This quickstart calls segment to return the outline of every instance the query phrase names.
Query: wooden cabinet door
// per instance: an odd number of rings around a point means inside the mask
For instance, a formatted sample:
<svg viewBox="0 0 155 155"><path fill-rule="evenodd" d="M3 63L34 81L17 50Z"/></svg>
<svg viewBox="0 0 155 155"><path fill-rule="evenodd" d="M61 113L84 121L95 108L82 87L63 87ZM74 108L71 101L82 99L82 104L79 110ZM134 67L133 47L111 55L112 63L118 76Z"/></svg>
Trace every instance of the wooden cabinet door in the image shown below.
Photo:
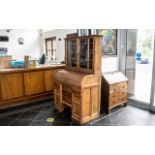
<svg viewBox="0 0 155 155"><path fill-rule="evenodd" d="M28 95L40 93L44 92L45 88L44 81L44 71L32 71L34 72L30 72L24 73L24 77L25 89L25 94Z"/></svg>
<svg viewBox="0 0 155 155"><path fill-rule="evenodd" d="M12 74L7 74L2 76L1 79L1 92L2 100L14 99L15 98L22 97L24 94L24 89L23 78L23 74L21 73L16 73Z"/></svg>
<svg viewBox="0 0 155 155"><path fill-rule="evenodd" d="M88 39L81 39L80 42L80 68L87 69L88 69L88 54L89 56L88 50L89 52L88 43Z"/></svg>
<svg viewBox="0 0 155 155"><path fill-rule="evenodd" d="M71 40L67 40L66 47L67 45L67 57L66 55L67 61L67 66L73 67L77 67L77 43L76 39L69 39Z"/></svg>
<svg viewBox="0 0 155 155"><path fill-rule="evenodd" d="M45 71L45 91L49 91L54 90L54 80L53 82L54 79L53 78L55 70L47 70L49 71Z"/></svg>

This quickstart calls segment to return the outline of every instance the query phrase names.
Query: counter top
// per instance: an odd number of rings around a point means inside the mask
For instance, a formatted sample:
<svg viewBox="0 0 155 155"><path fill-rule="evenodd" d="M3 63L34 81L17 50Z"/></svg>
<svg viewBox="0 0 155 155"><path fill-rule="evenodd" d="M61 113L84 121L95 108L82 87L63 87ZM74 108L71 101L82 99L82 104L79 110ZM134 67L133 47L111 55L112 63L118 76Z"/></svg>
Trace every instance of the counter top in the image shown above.
<svg viewBox="0 0 155 155"><path fill-rule="evenodd" d="M51 68L61 68L65 66L64 64L54 64L50 65L39 65L34 68L16 68L4 69L0 69L0 74L6 73L19 72L24 72L37 70L41 70L46 69L44 70Z"/></svg>

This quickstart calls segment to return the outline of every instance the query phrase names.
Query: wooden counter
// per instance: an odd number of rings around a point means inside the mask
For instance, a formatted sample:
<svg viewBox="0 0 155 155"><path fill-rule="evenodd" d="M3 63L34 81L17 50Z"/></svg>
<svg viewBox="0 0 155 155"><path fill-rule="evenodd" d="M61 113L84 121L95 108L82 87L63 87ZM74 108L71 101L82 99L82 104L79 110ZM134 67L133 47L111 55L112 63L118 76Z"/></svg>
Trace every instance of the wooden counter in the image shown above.
<svg viewBox="0 0 155 155"><path fill-rule="evenodd" d="M56 70L64 68L64 65L40 65L35 68L31 69L21 68L23 69L8 69L0 70L0 109L4 109L5 108L14 106L33 102L50 98L53 96L53 86L54 88L53 81L53 75Z"/></svg>

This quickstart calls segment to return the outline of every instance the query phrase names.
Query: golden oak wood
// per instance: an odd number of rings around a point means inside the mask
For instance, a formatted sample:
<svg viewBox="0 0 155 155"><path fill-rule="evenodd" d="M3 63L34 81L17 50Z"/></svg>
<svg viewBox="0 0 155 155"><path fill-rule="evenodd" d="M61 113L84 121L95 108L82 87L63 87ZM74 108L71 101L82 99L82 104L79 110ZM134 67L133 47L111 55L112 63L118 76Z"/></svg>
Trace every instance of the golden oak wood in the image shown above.
<svg viewBox="0 0 155 155"><path fill-rule="evenodd" d="M15 73L11 74L7 74L2 76L1 79L1 90L4 90L1 92L2 98L2 100L6 100L15 98L20 97L22 97L24 95L23 84L23 79L22 74L18 73Z"/></svg>
<svg viewBox="0 0 155 155"><path fill-rule="evenodd" d="M102 36L86 36L82 37L78 37L66 38L65 41L65 50L66 50L65 54L65 58L66 62L65 69L70 70L82 72L86 73L97 74L101 74L101 59L102 55L101 50L102 50L102 46L101 42ZM82 51L80 47L81 47L81 42L84 41L87 43L85 45L87 49L86 50L86 55L87 67L85 68L80 67L81 60L82 60L80 56L81 56ZM76 66L72 66L71 63L72 55L71 57L70 53L75 53L71 50L70 45L71 43L69 42L75 42L76 53L76 58L75 63L76 61ZM92 67L89 68L89 60L92 61ZM92 50L92 58L90 58L90 53Z"/></svg>
<svg viewBox="0 0 155 155"><path fill-rule="evenodd" d="M68 106L72 108L72 119L78 123L82 124L90 121L98 117L99 117L100 105L100 85L101 77L100 75L81 73L64 70L60 70L55 73L54 79L55 83L54 95L55 93L55 100L56 108L61 112L63 111L65 106Z"/></svg>
<svg viewBox="0 0 155 155"><path fill-rule="evenodd" d="M60 70L55 72L54 79L54 94L55 106L58 110L58 111L62 112L66 106L70 107L72 111L72 120L80 124L88 122L99 117L100 113L101 81L101 36L88 36L86 37L76 37L66 38L65 43L65 51L66 49L65 55L66 65L64 70Z"/></svg>
<svg viewBox="0 0 155 155"><path fill-rule="evenodd" d="M53 94L53 84L54 86L53 79L53 75L56 70L63 69L64 67L63 65L57 66L41 66L36 68L30 69L11 69L1 70L0 73L0 109L11 107L18 105L29 103L36 101L44 100L50 98L52 98Z"/></svg>
<svg viewBox="0 0 155 155"><path fill-rule="evenodd" d="M24 77L25 93L27 95L34 94L44 92L45 90L44 85L45 87L44 80L44 71L36 71L34 72L30 72L24 73Z"/></svg>
<svg viewBox="0 0 155 155"><path fill-rule="evenodd" d="M54 90L54 86L53 77L56 70L57 69L51 69L53 70L49 70L45 71L45 75L44 73L45 77L44 78L45 80L45 91L47 91Z"/></svg>

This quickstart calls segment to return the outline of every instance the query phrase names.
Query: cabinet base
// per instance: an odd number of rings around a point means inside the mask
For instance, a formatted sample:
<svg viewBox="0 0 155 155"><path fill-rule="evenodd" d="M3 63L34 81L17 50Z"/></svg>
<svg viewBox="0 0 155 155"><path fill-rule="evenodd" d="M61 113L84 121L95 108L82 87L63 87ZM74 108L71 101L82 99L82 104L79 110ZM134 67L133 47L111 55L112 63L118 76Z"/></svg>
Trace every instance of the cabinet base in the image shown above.
<svg viewBox="0 0 155 155"><path fill-rule="evenodd" d="M53 96L53 92L46 92L48 93L41 94L37 94L29 96L22 98L13 99L11 100L1 101L0 106L0 110L13 107L22 105L26 104L30 104L38 101L42 101L47 99L51 99L52 101Z"/></svg>

